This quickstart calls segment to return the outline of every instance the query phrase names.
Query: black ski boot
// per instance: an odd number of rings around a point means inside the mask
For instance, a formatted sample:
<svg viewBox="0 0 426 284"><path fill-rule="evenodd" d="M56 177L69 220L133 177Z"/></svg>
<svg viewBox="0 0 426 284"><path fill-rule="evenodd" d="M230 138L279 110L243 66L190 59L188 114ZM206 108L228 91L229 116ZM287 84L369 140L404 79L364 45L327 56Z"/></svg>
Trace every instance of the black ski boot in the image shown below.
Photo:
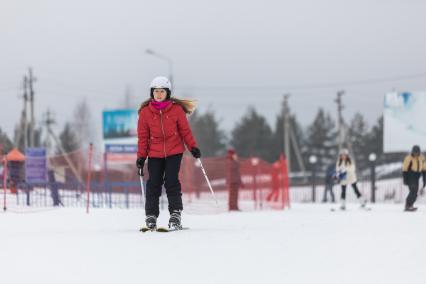
<svg viewBox="0 0 426 284"><path fill-rule="evenodd" d="M157 217L154 215L149 215L145 217L147 218L145 220L146 224L146 227L150 230L152 231L156 230L157 226Z"/></svg>
<svg viewBox="0 0 426 284"><path fill-rule="evenodd" d="M177 210L176 210L172 212L171 212L170 216L169 223L168 225L170 230L180 230L182 229L181 220L181 212Z"/></svg>
<svg viewBox="0 0 426 284"><path fill-rule="evenodd" d="M413 212L417 211L418 208L417 207L409 206L411 207L406 207L404 211L409 212Z"/></svg>

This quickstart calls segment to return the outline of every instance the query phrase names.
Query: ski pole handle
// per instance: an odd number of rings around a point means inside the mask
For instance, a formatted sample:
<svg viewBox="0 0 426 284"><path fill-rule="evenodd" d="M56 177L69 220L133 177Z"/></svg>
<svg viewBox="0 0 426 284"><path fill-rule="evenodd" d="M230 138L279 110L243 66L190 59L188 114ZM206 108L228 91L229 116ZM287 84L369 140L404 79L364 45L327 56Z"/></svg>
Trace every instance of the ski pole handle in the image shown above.
<svg viewBox="0 0 426 284"><path fill-rule="evenodd" d="M215 201L217 206L219 205L218 202L218 201L212 188L211 184L204 168L200 158L197 158L197 160L199 163L204 176L208 185L210 191Z"/></svg>

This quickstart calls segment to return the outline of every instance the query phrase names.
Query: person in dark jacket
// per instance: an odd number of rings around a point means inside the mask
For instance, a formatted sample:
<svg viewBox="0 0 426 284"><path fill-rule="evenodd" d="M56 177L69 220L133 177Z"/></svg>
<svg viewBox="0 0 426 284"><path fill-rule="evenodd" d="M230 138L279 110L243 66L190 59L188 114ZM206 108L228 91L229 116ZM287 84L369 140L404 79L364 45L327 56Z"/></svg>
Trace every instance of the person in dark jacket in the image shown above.
<svg viewBox="0 0 426 284"><path fill-rule="evenodd" d="M426 163L425 158L422 154L419 146L415 145L412 149L411 153L405 157L402 168L403 178L403 182L409 189L409 193L406 199L405 207L405 211L415 211L418 209L413 206L417 198L419 187L419 180L421 176L423 180L423 188L425 187L426 181Z"/></svg>
<svg viewBox="0 0 426 284"><path fill-rule="evenodd" d="M327 197L327 193L330 193L331 200L334 204L335 200L335 196L333 191L333 187L335 183L335 173L336 175L335 169L336 167L334 163L332 164L331 164L327 167L325 177L325 186L324 193L323 197L322 202L325 203L328 201Z"/></svg>
<svg viewBox="0 0 426 284"><path fill-rule="evenodd" d="M239 211L238 200L239 189L242 185L240 170L240 165L236 151L233 149L229 149L227 153L228 166L227 181L228 188L229 192L229 211Z"/></svg>
<svg viewBox="0 0 426 284"><path fill-rule="evenodd" d="M165 77L155 77L150 86L150 98L142 104L139 110L138 129L138 150L136 163L139 175L143 175L143 168L146 160L148 157L148 169L149 177L146 188L145 220L147 228L154 230L156 227L157 219L159 215L159 200L161 193L163 182L165 187L168 200L170 217L169 222L169 228L176 229L181 229L181 212L183 209L181 187L179 179L179 173L182 157L186 147L190 151L194 158L201 158L201 153L194 138L186 116L194 111L195 107L194 103L189 100L182 100L171 97L172 86L169 80Z"/></svg>

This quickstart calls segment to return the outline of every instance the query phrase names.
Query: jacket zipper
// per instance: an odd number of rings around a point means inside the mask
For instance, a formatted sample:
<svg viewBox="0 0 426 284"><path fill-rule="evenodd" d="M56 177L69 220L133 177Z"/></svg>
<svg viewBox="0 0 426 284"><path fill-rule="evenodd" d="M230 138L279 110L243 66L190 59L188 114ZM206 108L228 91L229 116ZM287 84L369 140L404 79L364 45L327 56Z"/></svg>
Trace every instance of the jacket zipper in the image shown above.
<svg viewBox="0 0 426 284"><path fill-rule="evenodd" d="M164 155L165 159L167 157L166 152L166 146L165 142L166 138L164 130L163 121L163 114L161 110L160 111L160 119L161 125L163 136L163 145Z"/></svg>

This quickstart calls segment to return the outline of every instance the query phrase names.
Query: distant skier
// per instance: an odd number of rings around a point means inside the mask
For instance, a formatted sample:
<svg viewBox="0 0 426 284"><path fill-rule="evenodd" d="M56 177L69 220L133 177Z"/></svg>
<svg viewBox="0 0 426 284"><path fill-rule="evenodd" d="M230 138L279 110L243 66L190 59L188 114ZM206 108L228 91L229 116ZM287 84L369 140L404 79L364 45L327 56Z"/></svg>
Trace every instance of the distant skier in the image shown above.
<svg viewBox="0 0 426 284"><path fill-rule="evenodd" d="M354 163L350 157L348 149L342 149L339 155L339 158L336 164L336 177L339 182L341 186L341 204L340 209L345 210L346 208L346 191L347 185L351 185L360 203L362 208L365 208L366 204L366 200L362 196L362 195L358 189L357 184L356 168Z"/></svg>
<svg viewBox="0 0 426 284"><path fill-rule="evenodd" d="M412 149L411 153L406 156L403 162L402 171L403 175L403 179L404 185L407 185L409 189L409 193L406 199L405 207L405 211L415 211L418 209L413 206L417 198L419 187L419 180L422 175L423 185L422 189L425 188L426 182L426 163L425 158L422 154L419 146L415 145Z"/></svg>
<svg viewBox="0 0 426 284"><path fill-rule="evenodd" d="M163 182L165 187L168 200L170 217L169 222L169 228L174 229L181 229L181 212L183 209L181 187L179 179L179 173L182 157L185 150L184 143L194 158L201 158L201 153L193 136L186 114L190 114L194 111L195 107L194 103L189 100L183 100L171 97L172 86L169 80L165 77L155 77L150 85L150 98L141 104L139 111L138 128L138 150L136 163L139 175L143 175L143 168L146 160L148 157L148 168L149 178L147 182L145 211L146 217L145 221L147 228L152 230L156 229L159 213L159 199L161 195Z"/></svg>
<svg viewBox="0 0 426 284"><path fill-rule="evenodd" d="M331 199L331 200L334 204L335 200L335 196L333 191L333 187L335 183L335 175L336 165L332 163L327 167L325 177L325 187L322 202L325 203L328 201L327 197L327 193L330 193Z"/></svg>

